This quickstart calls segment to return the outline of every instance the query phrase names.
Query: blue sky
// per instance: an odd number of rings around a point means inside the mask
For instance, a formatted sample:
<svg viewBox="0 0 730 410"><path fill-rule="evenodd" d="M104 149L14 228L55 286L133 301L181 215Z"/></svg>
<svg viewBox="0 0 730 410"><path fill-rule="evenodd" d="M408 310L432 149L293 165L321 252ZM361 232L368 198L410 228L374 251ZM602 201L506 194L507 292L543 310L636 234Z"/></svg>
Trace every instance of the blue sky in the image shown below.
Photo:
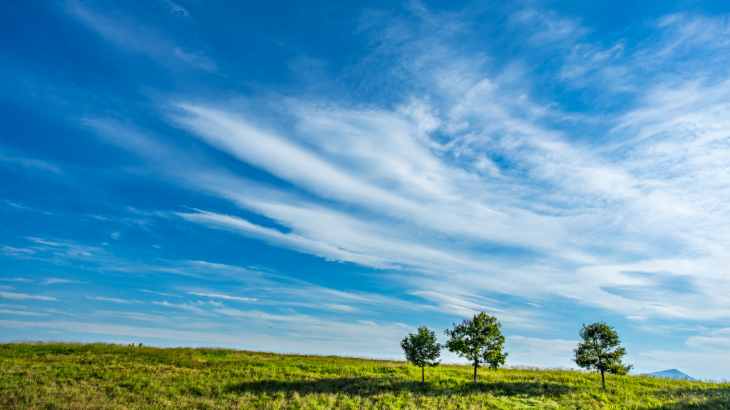
<svg viewBox="0 0 730 410"><path fill-rule="evenodd" d="M401 358L399 339L422 324L441 333L452 324L482 310L499 318L507 338L508 364L575 367L570 360L581 324L604 320L618 330L638 373L677 368L694 377L729 379L730 309L730 71L730 5L726 2L210 2L7 1L0 4L0 100L3 130L0 136L0 325L3 339L102 341L170 346L223 346L247 349Z"/></svg>

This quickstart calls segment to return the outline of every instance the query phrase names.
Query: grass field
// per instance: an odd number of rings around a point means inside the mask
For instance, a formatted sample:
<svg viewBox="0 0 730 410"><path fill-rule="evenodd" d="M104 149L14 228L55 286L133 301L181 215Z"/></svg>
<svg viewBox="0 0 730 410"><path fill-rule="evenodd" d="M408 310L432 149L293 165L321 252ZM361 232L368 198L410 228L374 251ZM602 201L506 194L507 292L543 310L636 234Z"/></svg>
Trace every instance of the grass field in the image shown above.
<svg viewBox="0 0 730 410"><path fill-rule="evenodd" d="M730 409L730 385L724 384L664 380L637 376L607 377L607 390L600 389L600 375L570 371L515 368L494 370L480 369L478 387L472 384L472 367L450 365L428 369L426 384L420 383L420 370L403 362L324 356L290 355L245 351L210 349L136 347L107 344L54 343L0 343L0 404L1 408L68 409L124 408L275 409L478 409L482 408L507 409L590 409L599 408L632 409Z"/></svg>

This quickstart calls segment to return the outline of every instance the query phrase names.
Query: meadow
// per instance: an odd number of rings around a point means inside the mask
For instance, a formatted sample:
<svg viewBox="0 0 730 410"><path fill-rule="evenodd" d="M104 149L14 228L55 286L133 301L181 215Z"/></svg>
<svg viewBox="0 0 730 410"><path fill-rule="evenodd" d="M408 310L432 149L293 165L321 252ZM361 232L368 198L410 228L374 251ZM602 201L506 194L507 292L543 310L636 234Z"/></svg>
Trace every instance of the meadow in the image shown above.
<svg viewBox="0 0 730 410"><path fill-rule="evenodd" d="M607 376L607 390L600 388L600 375L562 369L504 368L494 370L483 368L479 370L479 385L473 386L471 366L445 365L427 369L426 383L421 384L421 370L404 362L341 357L286 354L203 348L161 348L102 344L21 342L0 344L0 407L16 409L156 409L160 408L223 409L570 409L730 409L730 384L724 383L677 381L638 376Z"/></svg>

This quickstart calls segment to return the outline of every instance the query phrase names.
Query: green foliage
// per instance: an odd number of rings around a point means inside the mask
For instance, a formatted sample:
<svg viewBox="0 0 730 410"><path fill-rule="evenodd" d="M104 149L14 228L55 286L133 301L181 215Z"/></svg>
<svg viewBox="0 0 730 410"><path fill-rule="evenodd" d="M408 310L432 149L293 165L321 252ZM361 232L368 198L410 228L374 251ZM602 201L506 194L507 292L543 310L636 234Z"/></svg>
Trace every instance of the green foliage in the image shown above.
<svg viewBox="0 0 730 410"><path fill-rule="evenodd" d="M618 335L613 329L604 322L598 322L586 326L585 323L579 333L583 342L579 343L577 349L574 350L575 357L574 360L577 365L583 368L600 372L602 377L602 383L605 390L605 380L604 373L620 375L627 375L630 371L633 365L622 365L622 359L626 352L625 348L620 347L620 340Z"/></svg>
<svg viewBox="0 0 730 410"><path fill-rule="evenodd" d="M450 338L445 345L450 351L468 359L474 365L474 382L477 383L477 368L484 363L495 369L504 364L508 354L502 351L505 339L500 330L501 325L496 318L482 312L470 319L466 319L460 324L454 324L454 328L445 332Z"/></svg>
<svg viewBox="0 0 730 410"><path fill-rule="evenodd" d="M440 361L437 361L440 355L441 345L437 343L435 332L429 331L427 327L423 326L418 328L418 333L409 333L401 342L401 346L404 351L407 361L422 369L422 382L425 382L424 367L434 367L438 365Z"/></svg>
<svg viewBox="0 0 730 410"><path fill-rule="evenodd" d="M431 369L428 383L420 383L418 369L403 362L327 356L290 355L222 349L160 348L103 344L55 343L16 343L0 344L0 409L343 409L622 409L730 409L730 384L681 381L634 376L612 377L609 389L604 390L596 385L598 374L559 369L509 368L480 372L481 384L474 386L468 378L472 367L442 364Z"/></svg>

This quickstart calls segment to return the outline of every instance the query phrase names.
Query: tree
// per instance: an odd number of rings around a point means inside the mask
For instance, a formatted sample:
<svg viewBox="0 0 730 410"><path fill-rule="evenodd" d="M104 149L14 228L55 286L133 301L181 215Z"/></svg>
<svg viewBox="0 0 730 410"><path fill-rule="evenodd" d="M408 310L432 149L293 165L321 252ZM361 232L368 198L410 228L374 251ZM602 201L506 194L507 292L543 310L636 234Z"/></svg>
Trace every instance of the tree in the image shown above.
<svg viewBox="0 0 730 410"><path fill-rule="evenodd" d="M613 329L604 322L599 322L586 326L585 323L579 333L583 342L578 344L577 349L574 349L575 358L574 360L577 365L586 369L599 371L601 375L603 388L605 389L605 372L618 375L624 375L629 373L633 366L631 365L623 365L621 361L626 352L625 348L620 347L620 341L618 335Z"/></svg>
<svg viewBox="0 0 730 410"><path fill-rule="evenodd" d="M502 352L503 344L505 339L500 330L501 325L496 318L482 312L470 319L466 319L460 324L454 324L454 329L444 331L450 338L445 345L449 350L473 362L474 368L474 382L477 383L477 369L483 362L496 369L500 365L504 364L508 354Z"/></svg>
<svg viewBox="0 0 730 410"><path fill-rule="evenodd" d="M439 358L442 346L436 342L436 337L435 332L429 331L427 327L423 326L418 328L418 333L410 333L400 342L403 349L407 360L416 366L421 368L422 372L422 383L425 382L425 367L435 367L441 362L435 360Z"/></svg>

